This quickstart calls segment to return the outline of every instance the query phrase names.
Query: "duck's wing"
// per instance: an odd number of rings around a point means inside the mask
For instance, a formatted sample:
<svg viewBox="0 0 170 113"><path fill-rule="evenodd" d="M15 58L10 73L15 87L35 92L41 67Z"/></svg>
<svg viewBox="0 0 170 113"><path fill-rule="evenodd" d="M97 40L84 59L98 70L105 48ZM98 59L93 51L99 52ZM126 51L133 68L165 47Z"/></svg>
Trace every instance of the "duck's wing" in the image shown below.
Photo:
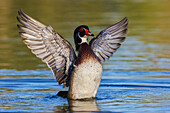
<svg viewBox="0 0 170 113"><path fill-rule="evenodd" d="M21 10L18 12L20 17L17 17L18 21L23 25L17 25L18 27L22 32L19 33L22 38L23 36L23 41L31 51L34 54L44 62L47 63L48 67L52 70L55 77L58 83L60 84L64 83L63 88L65 84L69 75L69 69L72 64L73 63L76 56L73 48L69 42L63 38L56 32L55 32L51 26L46 26L43 24L32 18L26 14Z"/></svg>
<svg viewBox="0 0 170 113"><path fill-rule="evenodd" d="M123 19L119 22L105 29L98 34L97 37L92 39L89 44L96 55L101 61L105 61L105 60L110 58L116 50L120 47L121 43L125 40L125 37L120 37L125 34L126 34L128 25L128 20L126 16L124 19Z"/></svg>

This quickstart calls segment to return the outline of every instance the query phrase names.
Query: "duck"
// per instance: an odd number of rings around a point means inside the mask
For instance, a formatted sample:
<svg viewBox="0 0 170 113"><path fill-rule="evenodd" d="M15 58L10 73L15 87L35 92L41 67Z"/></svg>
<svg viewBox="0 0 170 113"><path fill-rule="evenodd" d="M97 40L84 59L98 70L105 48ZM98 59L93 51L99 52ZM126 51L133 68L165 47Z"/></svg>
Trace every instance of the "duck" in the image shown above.
<svg viewBox="0 0 170 113"><path fill-rule="evenodd" d="M103 68L102 63L110 58L117 50L121 45L122 42L127 38L122 35L127 34L128 22L127 16L120 21L110 26L99 32L99 34L95 37L93 33L89 29L88 25L81 25L77 27L74 31L74 36L75 51L72 45L50 26L51 25L47 26L28 15L21 10L23 9L19 9L17 19L20 24L17 24L17 26L20 30L19 34L23 39L23 41L31 51L34 55L42 60L42 62L46 63L53 73L54 76L59 85L63 85L63 88L69 87L67 91L60 91L58 94L59 96L68 98L69 99L88 99L95 98L100 85L102 74ZM88 44L88 37L92 37L92 38ZM78 52L78 55L75 53Z"/></svg>

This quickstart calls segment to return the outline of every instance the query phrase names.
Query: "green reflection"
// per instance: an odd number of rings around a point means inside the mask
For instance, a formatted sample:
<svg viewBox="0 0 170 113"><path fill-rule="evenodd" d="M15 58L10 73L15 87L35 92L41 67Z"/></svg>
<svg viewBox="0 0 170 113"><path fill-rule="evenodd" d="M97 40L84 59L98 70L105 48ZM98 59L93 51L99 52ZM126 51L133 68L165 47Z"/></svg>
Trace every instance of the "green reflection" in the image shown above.
<svg viewBox="0 0 170 113"><path fill-rule="evenodd" d="M146 46L148 47L144 50L139 49L137 52L151 54L147 56L143 55L140 56L136 55L137 60L128 60L126 65L133 67L129 69L126 67L120 67L120 70L141 70L140 64L149 63L150 61L152 65L148 67L143 66L142 70L151 71L170 71L170 58L169 60L170 52L170 39L169 41L170 29L170 10L169 6L170 2L169 0L152 0L148 1L144 0L137 1L133 0L123 0L119 1L111 0L89 0L83 1L69 0L30 0L26 1L18 0L0 0L0 54L0 69L12 69L23 70L48 69L48 67L32 54L24 44L18 34L19 31L16 26L18 23L16 19L17 11L21 8L28 14L31 16L47 25L50 25L65 38L70 39L72 44L73 44L72 38L74 29L79 25L83 24L87 24L90 28L92 32L96 35L102 30L112 24L120 20L126 16L129 18L129 28L128 32L127 39L123 45L118 51L115 56L121 61L119 58L125 57L130 58L129 56L121 56L120 53L124 50L128 51L131 47L135 48L136 46L131 45L127 44L134 40L138 40L144 47ZM139 60L141 58L147 58L147 61L143 61ZM127 54L136 53L136 51L130 51ZM134 64L138 66L135 68L133 68ZM155 47L151 46L155 43ZM114 62L110 64L114 66Z"/></svg>

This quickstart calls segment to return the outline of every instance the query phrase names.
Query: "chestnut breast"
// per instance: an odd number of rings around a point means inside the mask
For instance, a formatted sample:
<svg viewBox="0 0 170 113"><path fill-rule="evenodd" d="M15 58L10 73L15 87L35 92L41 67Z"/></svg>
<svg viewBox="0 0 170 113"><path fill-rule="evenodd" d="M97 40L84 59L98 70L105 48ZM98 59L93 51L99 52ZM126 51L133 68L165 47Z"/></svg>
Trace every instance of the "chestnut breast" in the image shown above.
<svg viewBox="0 0 170 113"><path fill-rule="evenodd" d="M91 49L89 45L86 43L84 43L80 45L78 57L75 63L76 66L73 71L71 76L71 80L69 89L68 98L73 99L74 99L92 98L96 96L100 84L102 73L102 65L99 60Z"/></svg>
<svg viewBox="0 0 170 113"><path fill-rule="evenodd" d="M82 43L84 44L81 44L78 52L78 57L75 63L76 67L77 66L82 63L85 62L90 59L93 60L91 59L95 60L100 63L100 61L93 51L92 50L90 46L86 43Z"/></svg>

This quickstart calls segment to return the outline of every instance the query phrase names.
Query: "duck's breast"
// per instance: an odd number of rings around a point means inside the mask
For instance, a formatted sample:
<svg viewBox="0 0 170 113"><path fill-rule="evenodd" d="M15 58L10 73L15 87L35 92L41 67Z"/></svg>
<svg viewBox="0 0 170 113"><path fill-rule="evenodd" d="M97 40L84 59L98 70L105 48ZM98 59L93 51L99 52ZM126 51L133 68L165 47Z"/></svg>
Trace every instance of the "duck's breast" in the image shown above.
<svg viewBox="0 0 170 113"><path fill-rule="evenodd" d="M80 54L84 56L79 57L81 56L79 55L75 63L76 66L73 71L71 77L70 86L68 96L68 98L75 99L92 98L96 96L100 83L102 74L102 65L98 59L96 57L92 51L93 50L88 50L82 54ZM91 55L92 54L94 55Z"/></svg>

